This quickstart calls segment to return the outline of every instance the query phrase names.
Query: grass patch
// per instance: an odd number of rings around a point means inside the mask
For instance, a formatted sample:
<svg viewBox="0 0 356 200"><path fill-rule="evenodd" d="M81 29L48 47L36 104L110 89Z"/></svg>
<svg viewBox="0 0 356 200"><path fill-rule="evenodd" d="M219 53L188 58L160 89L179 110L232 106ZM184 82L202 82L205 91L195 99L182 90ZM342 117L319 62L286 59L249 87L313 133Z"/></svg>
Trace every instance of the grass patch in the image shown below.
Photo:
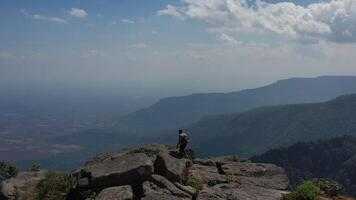
<svg viewBox="0 0 356 200"><path fill-rule="evenodd" d="M69 174L65 173L55 172L50 172L44 180L40 182L37 188L37 199L40 200L66 200L68 194L71 188L71 182Z"/></svg>

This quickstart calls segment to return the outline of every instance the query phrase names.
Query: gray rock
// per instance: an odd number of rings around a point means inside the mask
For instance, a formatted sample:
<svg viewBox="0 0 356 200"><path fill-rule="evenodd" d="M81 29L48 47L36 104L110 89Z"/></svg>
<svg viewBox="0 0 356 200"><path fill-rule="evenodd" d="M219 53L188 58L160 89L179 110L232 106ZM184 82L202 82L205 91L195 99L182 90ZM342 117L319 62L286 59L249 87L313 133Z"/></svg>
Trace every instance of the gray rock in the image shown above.
<svg viewBox="0 0 356 200"><path fill-rule="evenodd" d="M149 178L153 172L153 165L152 161L148 158L146 154L142 153L136 153L134 154L124 154L109 160L102 160L97 162L93 162L87 163L87 165L73 173L74 182L77 188L88 189L95 189L97 190L103 188L115 186L127 185L141 182Z"/></svg>
<svg viewBox="0 0 356 200"><path fill-rule="evenodd" d="M174 146L166 145L146 145L139 148L130 148L110 154L103 154L86 163L85 167L78 170L73 174L78 189L90 189L98 191L103 190L97 197L103 199L115 199L117 194L121 192L114 188L107 188L115 186L131 185L137 194L132 195L144 200L174 200L178 199L219 200L271 200L280 199L288 186L289 182L284 170L272 164L257 164L241 159L236 156L226 156L203 159L196 159L192 161L187 159L180 159L176 150L174 152ZM188 162L191 166L187 167Z"/></svg>
<svg viewBox="0 0 356 200"><path fill-rule="evenodd" d="M183 185L179 183L175 182L177 183L174 183L175 186L181 190L189 194L194 197L195 196L197 196L197 192L199 192L194 188L188 185Z"/></svg>
<svg viewBox="0 0 356 200"><path fill-rule="evenodd" d="M96 200L133 200L134 197L133 192L131 186L127 185L125 186L120 186L107 188L101 191L95 199Z"/></svg>
<svg viewBox="0 0 356 200"><path fill-rule="evenodd" d="M219 188L215 187L205 187L198 195L197 200L226 200L227 198L227 194L225 194L223 190Z"/></svg>
<svg viewBox="0 0 356 200"><path fill-rule="evenodd" d="M159 175L152 175L152 179L151 180L153 183L161 188L168 190L173 196L176 196L184 198L191 198L191 195L183 191L178 188L172 183L164 177Z"/></svg>
<svg viewBox="0 0 356 200"><path fill-rule="evenodd" d="M147 181L143 183L143 188L144 196L140 199L143 200L181 200L181 199L185 200L192 199L191 196L185 193L181 193L177 195L173 194L166 188L158 186L154 183L149 181Z"/></svg>
<svg viewBox="0 0 356 200"><path fill-rule="evenodd" d="M259 186L260 187L273 189L284 190L288 188L289 184L289 180L284 170L283 169L272 164L267 164L245 163L240 163L232 163L226 164L221 166L222 170L230 182L238 182L245 185Z"/></svg>
<svg viewBox="0 0 356 200"><path fill-rule="evenodd" d="M195 164L207 166L216 166L216 162L214 160L208 159L196 159L192 162Z"/></svg>
<svg viewBox="0 0 356 200"><path fill-rule="evenodd" d="M241 185L240 187L231 189L225 189L224 191L227 195L227 199L232 200L278 200L282 199L284 192L279 190L271 189L249 185Z"/></svg>
<svg viewBox="0 0 356 200"><path fill-rule="evenodd" d="M239 176L235 176L235 181L239 182L240 184L247 185L259 186L260 187L274 189L281 190L285 190L287 189L289 185L289 181L288 177L284 174L280 174L280 175L269 176L261 177L249 177Z"/></svg>
<svg viewBox="0 0 356 200"><path fill-rule="evenodd" d="M33 198L36 192L36 188L39 183L46 178L47 172L45 171L39 171L37 172L19 172L16 176L9 179L5 180L1 183L1 191L0 199L17 200L25 200Z"/></svg>
<svg viewBox="0 0 356 200"><path fill-rule="evenodd" d="M113 160L120 157L124 155L130 154L143 153L147 155L152 161L153 163L156 159L156 156L161 152L168 152L175 149L175 145L155 144L148 144L141 147L136 147L126 148L115 152L109 153L100 154L91 160L87 161L86 165L93 163L103 162Z"/></svg>
<svg viewBox="0 0 356 200"><path fill-rule="evenodd" d="M169 180L173 182L177 182L186 181L187 178L186 163L191 161L187 159L179 159L174 157L167 152L162 152L160 153L159 153L155 162L154 169L155 167L155 173L161 175L165 177Z"/></svg>
<svg viewBox="0 0 356 200"><path fill-rule="evenodd" d="M231 183L227 184L222 184L216 185L212 187L207 187L200 192L197 199L199 200L212 199L245 200L280 200L285 192L284 191L266 188L256 186L252 185L247 185L235 183Z"/></svg>
<svg viewBox="0 0 356 200"><path fill-rule="evenodd" d="M235 163L231 163L223 164L222 167L223 173L228 175L249 176L257 176L255 177L262 176L269 176L273 175L284 174L284 170L272 164L262 164L250 163L244 162L246 163L237 162L233 162Z"/></svg>
<svg viewBox="0 0 356 200"><path fill-rule="evenodd" d="M210 186L211 186L222 183L227 183L228 181L225 175L222 175L218 173L218 170L216 166L212 166L200 165L194 164L189 171L189 180L199 181Z"/></svg>

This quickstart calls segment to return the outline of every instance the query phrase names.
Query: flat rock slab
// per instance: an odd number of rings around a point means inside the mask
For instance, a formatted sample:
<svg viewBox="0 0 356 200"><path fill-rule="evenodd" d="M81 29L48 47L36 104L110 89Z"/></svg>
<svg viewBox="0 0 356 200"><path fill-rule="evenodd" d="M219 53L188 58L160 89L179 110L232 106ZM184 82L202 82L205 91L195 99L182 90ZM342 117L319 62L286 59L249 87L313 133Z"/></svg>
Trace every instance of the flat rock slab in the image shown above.
<svg viewBox="0 0 356 200"><path fill-rule="evenodd" d="M87 161L86 164L87 165L94 163L104 162L116 159L121 157L122 156L129 154L143 153L147 155L151 160L153 163L155 160L157 155L161 152L168 152L175 149L175 146L171 145L159 144L146 144L148 145L144 145L141 147L136 147L126 148L115 152L107 153L100 154L96 156L91 160Z"/></svg>
<svg viewBox="0 0 356 200"><path fill-rule="evenodd" d="M234 176L234 181L235 181L243 185L251 185L266 188L281 190L285 190L288 189L289 185L289 180L287 176L283 174L279 175L270 176L260 177L254 177Z"/></svg>
<svg viewBox="0 0 356 200"><path fill-rule="evenodd" d="M199 194L197 200L214 200L212 199L224 200L228 199L229 200L280 200L284 193L283 191L258 187L250 185L248 186L235 183L229 184L223 184L217 185L213 187L207 187L202 190Z"/></svg>
<svg viewBox="0 0 356 200"><path fill-rule="evenodd" d="M256 177L261 176L268 176L281 174L285 174L285 173L283 169L272 164L263 164L251 163L243 162L245 163L239 162L235 162L233 163L223 164L221 167L223 172L228 175L249 176L249 177L254 176Z"/></svg>
<svg viewBox="0 0 356 200"><path fill-rule="evenodd" d="M249 185L242 185L241 187L228 190L225 190L228 196L228 199L235 200L278 200L282 199L284 192L279 190L263 188Z"/></svg>
<svg viewBox="0 0 356 200"><path fill-rule="evenodd" d="M95 199L96 200L133 200L134 197L133 192L131 186L127 185L125 186L120 186L107 188L101 191Z"/></svg>
<svg viewBox="0 0 356 200"><path fill-rule="evenodd" d="M189 179L192 180L198 180L202 182L204 184L211 186L222 183L227 183L228 181L226 176L218 173L218 170L216 166L204 165L198 165L196 164L192 166L192 167L189 171Z"/></svg>
<svg viewBox="0 0 356 200"><path fill-rule="evenodd" d="M144 181L150 177L153 172L153 164L146 154L142 153L137 153L133 154L128 154L117 157L114 159L102 162L93 162L78 170L72 175L76 179L77 187L82 188L89 189L94 188L96 189L117 186L133 184Z"/></svg>

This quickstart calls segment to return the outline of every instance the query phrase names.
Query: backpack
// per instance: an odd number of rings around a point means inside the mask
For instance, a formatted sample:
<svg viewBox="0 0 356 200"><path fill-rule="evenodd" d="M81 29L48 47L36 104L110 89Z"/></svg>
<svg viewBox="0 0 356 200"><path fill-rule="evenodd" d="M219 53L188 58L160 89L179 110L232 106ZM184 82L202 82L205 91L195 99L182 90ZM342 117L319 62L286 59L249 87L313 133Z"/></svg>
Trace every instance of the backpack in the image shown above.
<svg viewBox="0 0 356 200"><path fill-rule="evenodd" d="M186 133L182 133L180 136L180 139L182 140L180 140L182 144L188 144L189 140L189 138L187 134Z"/></svg>

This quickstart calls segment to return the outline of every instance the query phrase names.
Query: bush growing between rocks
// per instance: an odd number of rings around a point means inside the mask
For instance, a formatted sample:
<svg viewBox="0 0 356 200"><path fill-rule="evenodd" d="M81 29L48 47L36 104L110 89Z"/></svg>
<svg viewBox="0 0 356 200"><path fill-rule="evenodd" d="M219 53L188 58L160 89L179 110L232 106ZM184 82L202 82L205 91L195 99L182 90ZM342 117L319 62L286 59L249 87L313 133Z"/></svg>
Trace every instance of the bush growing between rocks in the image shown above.
<svg viewBox="0 0 356 200"><path fill-rule="evenodd" d="M30 171L32 171L37 172L41 170L41 166L38 164L36 163L32 165L30 169Z"/></svg>
<svg viewBox="0 0 356 200"><path fill-rule="evenodd" d="M8 164L4 162L0 162L0 180L5 179L6 179L16 176L18 174L18 170L15 166Z"/></svg>
<svg viewBox="0 0 356 200"><path fill-rule="evenodd" d="M289 200L312 200L316 199L317 196L321 194L321 191L319 187L312 182L310 181L305 181L305 182L301 184L289 194L287 195L286 199Z"/></svg>
<svg viewBox="0 0 356 200"><path fill-rule="evenodd" d="M315 185L319 187L323 195L328 195L326 196L333 197L338 196L343 194L343 188L340 184L335 181L328 179L313 179L312 182Z"/></svg>
<svg viewBox="0 0 356 200"><path fill-rule="evenodd" d="M50 172L44 180L40 182L37 188L37 199L42 200L65 200L71 188L71 182L70 177L68 174L64 173L54 172Z"/></svg>
<svg viewBox="0 0 356 200"><path fill-rule="evenodd" d="M199 179L190 179L189 181L188 179L187 185L188 185L194 188L198 191L201 191L203 189L203 185L204 185L203 181Z"/></svg>

